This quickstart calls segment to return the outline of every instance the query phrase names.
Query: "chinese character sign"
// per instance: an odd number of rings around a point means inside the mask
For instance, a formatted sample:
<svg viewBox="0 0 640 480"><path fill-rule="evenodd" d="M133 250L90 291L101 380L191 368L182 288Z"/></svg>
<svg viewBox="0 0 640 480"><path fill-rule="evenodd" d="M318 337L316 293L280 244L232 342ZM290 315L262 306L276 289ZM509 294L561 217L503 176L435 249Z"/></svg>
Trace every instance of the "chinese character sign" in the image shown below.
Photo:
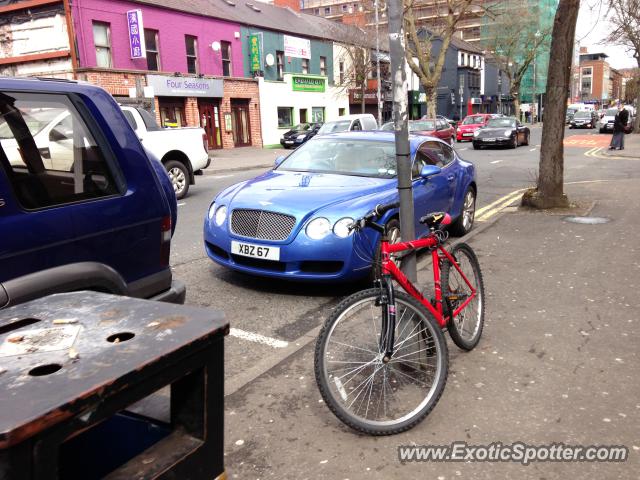
<svg viewBox="0 0 640 480"><path fill-rule="evenodd" d="M146 54L143 23L142 16L142 11L138 9L139 10L131 10L127 12L127 17L128 31L130 46L130 55L132 59L146 58Z"/></svg>
<svg viewBox="0 0 640 480"><path fill-rule="evenodd" d="M251 71L261 71L262 69L261 53L260 36L256 34L249 36L249 46Z"/></svg>

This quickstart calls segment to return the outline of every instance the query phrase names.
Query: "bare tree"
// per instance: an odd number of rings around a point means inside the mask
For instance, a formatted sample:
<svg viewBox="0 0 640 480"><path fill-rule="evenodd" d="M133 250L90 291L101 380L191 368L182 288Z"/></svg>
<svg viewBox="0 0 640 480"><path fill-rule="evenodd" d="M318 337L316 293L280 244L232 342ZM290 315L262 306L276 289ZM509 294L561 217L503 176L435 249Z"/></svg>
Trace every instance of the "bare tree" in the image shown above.
<svg viewBox="0 0 640 480"><path fill-rule="evenodd" d="M609 19L612 29L605 41L611 43L622 46L632 54L640 69L640 0L609 0ZM634 132L640 133L640 115L636 115ZM640 108L640 91L636 97L636 108Z"/></svg>
<svg viewBox="0 0 640 480"><path fill-rule="evenodd" d="M427 111L430 116L435 116L437 112L437 89L445 63L446 54L453 36L458 30L461 20L483 8L481 0L440 0L436 1L416 0L404 0L404 18L407 41L405 47L405 54L409 67L418 77L427 97ZM427 25L419 20L423 8L427 8L434 21ZM439 51L433 48L436 41L440 42Z"/></svg>
<svg viewBox="0 0 640 480"><path fill-rule="evenodd" d="M505 74L510 84L510 94L513 99L516 117L520 117L520 99L519 95L523 78L541 49L548 46L551 36L552 26L540 25L538 12L530 5L520 1L510 0L500 2L493 11L494 19L484 27L482 42L483 47L493 55L498 66Z"/></svg>
<svg viewBox="0 0 640 480"><path fill-rule="evenodd" d="M523 198L523 204L538 208L544 208L563 207L568 205L568 200L563 191L564 181L564 145L563 147L565 113L569 87L576 26L580 4L580 0L560 0L555 15L553 27L546 91L545 121L543 126L537 187L526 192Z"/></svg>
<svg viewBox="0 0 640 480"><path fill-rule="evenodd" d="M627 103L632 103L637 100L640 95L640 69L636 69L633 73L633 77L626 81L624 96L624 101Z"/></svg>

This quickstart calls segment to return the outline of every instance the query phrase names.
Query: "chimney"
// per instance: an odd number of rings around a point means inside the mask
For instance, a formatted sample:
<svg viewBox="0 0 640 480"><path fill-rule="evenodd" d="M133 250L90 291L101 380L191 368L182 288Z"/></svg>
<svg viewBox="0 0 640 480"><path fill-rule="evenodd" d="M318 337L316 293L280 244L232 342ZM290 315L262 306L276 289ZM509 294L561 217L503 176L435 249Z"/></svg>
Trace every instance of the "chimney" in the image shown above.
<svg viewBox="0 0 640 480"><path fill-rule="evenodd" d="M580 47L580 52L578 53L583 54L587 54L588 52L588 48L586 47Z"/></svg>
<svg viewBox="0 0 640 480"><path fill-rule="evenodd" d="M287 8L287 7L296 12L300 12L300 7L301 1L299 0L274 0L273 3L276 6L280 7Z"/></svg>

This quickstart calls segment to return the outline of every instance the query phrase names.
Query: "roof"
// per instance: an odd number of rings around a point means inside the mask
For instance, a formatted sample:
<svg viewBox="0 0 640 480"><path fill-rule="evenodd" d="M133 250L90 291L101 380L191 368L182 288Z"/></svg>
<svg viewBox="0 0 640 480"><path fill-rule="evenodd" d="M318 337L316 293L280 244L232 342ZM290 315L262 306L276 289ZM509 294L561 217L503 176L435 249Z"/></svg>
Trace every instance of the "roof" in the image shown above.
<svg viewBox="0 0 640 480"><path fill-rule="evenodd" d="M279 7L256 0L133 0L135 3L174 10L182 12L224 20L250 26L321 39L339 41L348 41L349 37L354 38L363 37L363 32L354 26L337 23L322 17L296 12L288 8Z"/></svg>
<svg viewBox="0 0 640 480"><path fill-rule="evenodd" d="M462 39L457 37L455 34L451 38L450 44L459 49L468 52L480 54L484 54L482 50L473 44L469 43Z"/></svg>

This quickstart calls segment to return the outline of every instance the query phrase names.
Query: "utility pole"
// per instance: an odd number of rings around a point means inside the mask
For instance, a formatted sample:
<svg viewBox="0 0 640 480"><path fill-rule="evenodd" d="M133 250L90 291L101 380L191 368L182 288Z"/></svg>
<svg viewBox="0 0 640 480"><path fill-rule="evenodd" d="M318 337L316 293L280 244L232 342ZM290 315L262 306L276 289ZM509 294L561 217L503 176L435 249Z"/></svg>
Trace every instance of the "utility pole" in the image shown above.
<svg viewBox="0 0 640 480"><path fill-rule="evenodd" d="M403 0L390 0L388 4L389 26L389 39L391 70L393 85L393 112L399 197L400 201L400 228L403 241L409 241L415 239L414 209L411 176L410 146L408 138L408 98L406 72L405 47L405 40L403 20ZM402 268L404 273L414 283L417 279L417 272L415 251L403 257Z"/></svg>
<svg viewBox="0 0 640 480"><path fill-rule="evenodd" d="M381 87L380 64L379 34L379 10L378 0L375 0L375 24L376 46L376 67L377 89L377 119L379 128L382 124L381 97Z"/></svg>

